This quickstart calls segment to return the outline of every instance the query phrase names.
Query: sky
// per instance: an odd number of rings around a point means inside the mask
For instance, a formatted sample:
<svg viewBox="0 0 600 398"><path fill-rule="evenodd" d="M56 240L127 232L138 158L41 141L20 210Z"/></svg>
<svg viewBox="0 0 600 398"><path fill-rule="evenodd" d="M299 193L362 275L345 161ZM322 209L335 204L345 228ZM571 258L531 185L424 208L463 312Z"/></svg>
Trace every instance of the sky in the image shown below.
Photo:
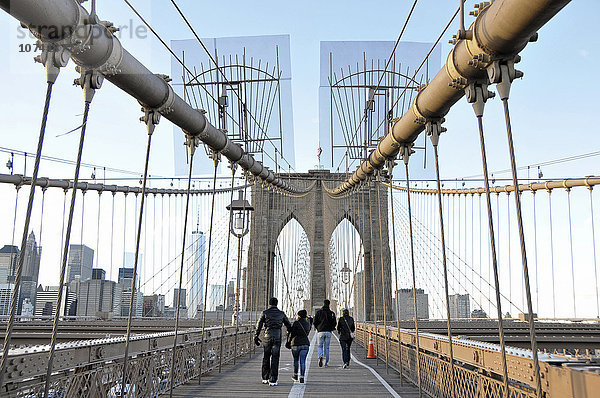
<svg viewBox="0 0 600 398"><path fill-rule="evenodd" d="M524 60L516 67L524 72L524 78L514 82L511 94L511 111L518 165L526 165L600 150L597 125L592 121L599 102L597 94L600 88L596 70L600 60L600 39L593 31L600 13L600 1L580 0L569 4L539 32L539 41L529 44L521 54ZM290 34L296 171L313 169L317 163L319 121L318 104L320 62L319 51L321 41L352 40L396 40L412 1L346 1L262 2L234 1L206 3L190 0L179 3L201 37L220 37ZM0 16L0 31L5 40L0 41L0 53L6 58L0 65L0 85L3 89L4 98L0 113L0 147L30 152L35 150L45 90L44 74L40 66L32 61L34 54L23 50L34 41L23 35L16 21L2 12ZM103 166L140 172L143 166L146 136L137 102L106 82L92 103L84 157L85 162ZM448 132L442 136L440 144L441 173L445 179L481 175L476 123L471 106L461 99L446 117ZM77 75L71 62L62 72L55 87L43 154L74 160L79 134L60 135L79 125L82 111L82 91L71 83ZM120 35L125 48L156 73L171 73L171 56L149 32L144 33L141 22L122 1L97 0L100 18L122 27ZM405 41L434 42L457 6L457 1L420 0L403 37ZM166 42L194 38L169 1L135 1L134 5ZM505 170L509 166L503 115L500 101L494 98L486 107L485 123L490 171ZM155 132L149 174L160 176L173 176L172 124L163 119ZM550 178L599 174L599 157L544 168L544 176ZM72 177L72 167L43 161L39 176L66 178ZM12 225L14 193L2 190L0 219ZM459 27L455 21L443 38L441 51L443 63L450 47L447 41ZM8 227L0 229L0 243L10 242L12 229ZM4 164L9 155L0 152L0 172L8 173ZM19 156L15 163L15 172L22 172L24 165ZM50 270L41 276L47 282L57 277ZM52 206L61 209L62 199L55 198ZM88 167L81 173L85 177L92 173ZM474 2L467 2L468 11ZM29 160L27 172L32 171ZM506 178L509 174L496 174Z"/></svg>

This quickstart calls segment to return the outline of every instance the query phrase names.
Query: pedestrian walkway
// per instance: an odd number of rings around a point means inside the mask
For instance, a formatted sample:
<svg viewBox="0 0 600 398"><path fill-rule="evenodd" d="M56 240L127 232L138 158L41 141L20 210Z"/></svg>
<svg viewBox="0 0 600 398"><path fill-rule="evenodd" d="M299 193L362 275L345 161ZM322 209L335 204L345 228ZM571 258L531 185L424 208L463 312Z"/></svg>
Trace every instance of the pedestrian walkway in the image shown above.
<svg viewBox="0 0 600 398"><path fill-rule="evenodd" d="M329 367L318 368L317 340L315 332L311 336L311 350L307 359L307 372L305 384L294 383L291 377L293 373L293 359L290 351L282 346L280 364L278 386L262 385L260 371L263 351L258 347L254 355L239 360L236 365L230 364L223 367L222 373L216 372L203 376L201 385L195 380L175 389L173 396L178 398L205 397L315 397L390 397L413 398L418 397L417 390L407 382L401 387L398 375L392 368L386 375L385 364L380 360L378 366L375 359L365 360L364 349L355 343L352 350L353 360L347 370L342 368L340 345L335 337L331 340Z"/></svg>

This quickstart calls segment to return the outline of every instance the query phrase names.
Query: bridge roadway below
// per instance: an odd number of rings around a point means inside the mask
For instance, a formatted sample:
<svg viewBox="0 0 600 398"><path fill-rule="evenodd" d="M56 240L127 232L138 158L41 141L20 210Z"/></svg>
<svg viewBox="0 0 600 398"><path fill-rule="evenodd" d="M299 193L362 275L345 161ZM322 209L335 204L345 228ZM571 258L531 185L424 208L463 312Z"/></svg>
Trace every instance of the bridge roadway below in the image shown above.
<svg viewBox="0 0 600 398"><path fill-rule="evenodd" d="M406 381L401 385L398 373L390 368L387 374L383 360L365 359L365 350L358 344L353 344L352 349L353 359L348 369L342 369L341 348L335 336L331 339L329 367L318 368L317 340L315 331L311 335L311 349L307 358L306 384L294 383L291 378L293 371L293 360L291 352L282 345L280 363L278 386L272 386L261 384L262 347L257 347L254 354L240 359L236 364L225 365L221 373L214 371L202 377L200 385L196 379L175 389L172 397L182 398L203 397L316 397L389 397L414 398L418 397L418 389Z"/></svg>
<svg viewBox="0 0 600 398"><path fill-rule="evenodd" d="M573 350L600 349L600 322L591 320L573 321L549 321L541 320L536 322L537 339L541 350ZM78 341L121 336L125 335L127 323L125 319L114 319L110 320L69 320L61 321L58 336L58 342ZM468 320L452 320L453 335L484 342L499 344L497 320L485 319L472 319ZM19 322L15 324L12 341L15 346L46 344L51 340L52 320L34 320L26 322ZM522 348L529 348L530 344L528 323L517 320L504 320L507 345ZM137 334L147 334L172 331L174 326L174 319L143 318L133 321L133 331ZM419 327L422 331L443 335L447 334L447 325L445 320L419 320ZM201 321L197 319L181 319L181 329L196 328L201 327ZM207 327L220 325L220 315L213 314L207 318ZM411 321L400 321L400 328L413 329L415 324ZM388 321L389 326L396 327L396 321ZM0 322L0 328L5 329L5 322ZM240 319L248 319L246 314Z"/></svg>

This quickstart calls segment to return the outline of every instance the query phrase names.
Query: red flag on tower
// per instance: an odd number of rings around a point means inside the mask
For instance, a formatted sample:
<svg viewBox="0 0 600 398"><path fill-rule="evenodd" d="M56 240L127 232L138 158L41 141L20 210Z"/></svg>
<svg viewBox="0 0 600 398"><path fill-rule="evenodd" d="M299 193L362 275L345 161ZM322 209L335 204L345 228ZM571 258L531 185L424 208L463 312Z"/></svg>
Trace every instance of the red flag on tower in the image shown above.
<svg viewBox="0 0 600 398"><path fill-rule="evenodd" d="M318 161L320 162L321 159L322 149L319 145L319 147L317 151Z"/></svg>

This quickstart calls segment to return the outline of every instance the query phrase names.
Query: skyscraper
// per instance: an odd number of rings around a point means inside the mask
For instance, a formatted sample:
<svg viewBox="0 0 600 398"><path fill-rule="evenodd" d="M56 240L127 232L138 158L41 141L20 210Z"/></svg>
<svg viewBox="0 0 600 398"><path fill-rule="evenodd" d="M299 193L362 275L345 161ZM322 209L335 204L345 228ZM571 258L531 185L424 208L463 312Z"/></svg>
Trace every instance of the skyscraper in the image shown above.
<svg viewBox="0 0 600 398"><path fill-rule="evenodd" d="M22 271L19 299L17 306L17 315L21 314L22 304L25 299L29 299L31 304L35 306L36 290L38 281L41 251L41 247L37 245L35 234L31 231L27 239ZM0 250L0 285L5 283L14 284L20 249L16 246L6 245Z"/></svg>
<svg viewBox="0 0 600 398"><path fill-rule="evenodd" d="M133 274L134 268L119 268L118 277L118 283L122 285L122 291L130 291L132 286ZM136 285L136 289L139 289L140 285L139 273L136 277L137 282Z"/></svg>
<svg viewBox="0 0 600 398"><path fill-rule="evenodd" d="M36 294L38 283L41 254L41 247L37 245L36 238L33 230L29 235L26 244L25 257L23 262L23 266L18 313L21 313L22 304L25 299L29 299L30 303L35 307Z"/></svg>
<svg viewBox="0 0 600 398"><path fill-rule="evenodd" d="M77 316L96 316L100 313L105 313L115 315L120 315L121 311L120 307L121 303L121 286L116 283L117 282L105 280L101 272L95 272L96 278L81 282L77 299L78 303L77 308Z"/></svg>
<svg viewBox="0 0 600 398"><path fill-rule="evenodd" d="M399 312L398 316L399 320L410 320L414 319L414 305L413 288L403 288L396 291L396 300L398 300L398 308ZM417 319L429 319L429 311L428 294L424 293L424 289L418 288L416 289L417 311ZM393 308L393 312L396 313L396 307L394 303Z"/></svg>
<svg viewBox="0 0 600 398"><path fill-rule="evenodd" d="M131 294L133 283L133 268L123 267L119 268L118 279L118 283L122 292L121 295L121 316L129 316L129 309L131 302ZM143 314L143 294L140 290L139 275L137 275L136 278L134 302L134 308L133 317L141 317Z"/></svg>
<svg viewBox="0 0 600 398"><path fill-rule="evenodd" d="M182 289L181 292L181 297L179 298L180 308L187 308L186 303L186 289ZM173 295L173 303L172 308L177 308L178 297L179 293L179 289L175 287Z"/></svg>
<svg viewBox="0 0 600 398"><path fill-rule="evenodd" d="M15 273L19 251L19 248L16 246L10 245L6 245L0 249L0 284L5 284L9 281L9 277Z"/></svg>
<svg viewBox="0 0 600 398"><path fill-rule="evenodd" d="M34 314L36 317L43 316L55 316L55 308L58 295L58 286L47 286L44 288L40 285L37 290L36 300ZM63 286L63 299L61 304L60 315L68 315L69 308L76 300L76 295L67 286Z"/></svg>
<svg viewBox="0 0 600 398"><path fill-rule="evenodd" d="M450 314L451 318L469 318L471 314L470 305L470 299L469 294L456 294L452 295L449 295L449 300Z"/></svg>
<svg viewBox="0 0 600 398"><path fill-rule="evenodd" d="M94 250L84 245L76 245L74 244L69 246L67 280L69 282L73 281L78 274L80 276L81 282L92 278L92 273L94 254Z"/></svg>
<svg viewBox="0 0 600 398"><path fill-rule="evenodd" d="M208 300L207 311L215 311L218 306L222 306L223 302L223 296L225 292L225 285L210 285L209 297Z"/></svg>
<svg viewBox="0 0 600 398"><path fill-rule="evenodd" d="M187 257L191 263L186 267L187 271L187 290L189 293L187 298L189 317L195 317L198 311L202 311L204 296L204 288L205 250L206 237L203 232L196 229L189 238L192 243L188 248Z"/></svg>

